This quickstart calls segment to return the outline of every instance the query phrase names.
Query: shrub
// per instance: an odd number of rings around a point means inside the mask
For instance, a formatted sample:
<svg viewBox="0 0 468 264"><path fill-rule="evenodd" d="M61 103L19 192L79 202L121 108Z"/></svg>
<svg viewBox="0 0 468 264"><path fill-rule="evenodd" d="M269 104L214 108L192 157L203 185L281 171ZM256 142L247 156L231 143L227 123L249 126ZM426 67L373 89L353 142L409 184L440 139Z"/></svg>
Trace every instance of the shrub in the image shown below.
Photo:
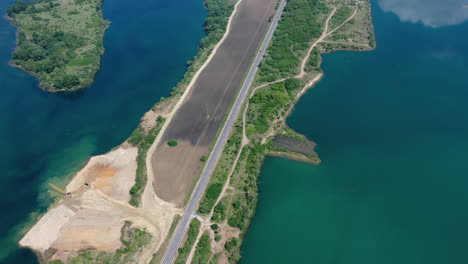
<svg viewBox="0 0 468 264"><path fill-rule="evenodd" d="M167 143L170 147L174 147L178 145L178 142L176 140L172 139L167 142Z"/></svg>

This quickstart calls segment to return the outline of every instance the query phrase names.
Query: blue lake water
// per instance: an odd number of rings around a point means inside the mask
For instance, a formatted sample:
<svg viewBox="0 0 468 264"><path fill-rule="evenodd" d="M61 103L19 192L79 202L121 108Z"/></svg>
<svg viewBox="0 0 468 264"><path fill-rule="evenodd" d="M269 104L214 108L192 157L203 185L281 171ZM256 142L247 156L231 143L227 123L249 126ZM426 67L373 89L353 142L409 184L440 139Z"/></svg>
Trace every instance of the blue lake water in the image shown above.
<svg viewBox="0 0 468 264"><path fill-rule="evenodd" d="M107 152L127 138L138 124L141 117L161 96L167 96L186 71L186 64L197 52L199 41L205 34L202 27L203 21L207 14L202 0L185 0L175 1L153 0L128 1L122 0L104 0L104 17L111 21L104 43L106 51L102 60L102 67L93 85L84 90L69 94L49 94L39 89L35 78L8 65L15 43L15 28L5 19L0 19L0 87L2 94L0 98L0 166L2 173L0 177L0 207L2 211L0 218L0 263L22 264L37 263L34 254L27 250L16 247L22 231L34 220L38 213L43 212L52 201L47 182L64 183L87 162L90 156ZM13 4L13 0L2 0L0 4L0 14L4 14L7 7Z"/></svg>
<svg viewBox="0 0 468 264"><path fill-rule="evenodd" d="M324 79L301 99L287 122L292 128L318 143L318 152L324 163L315 166L278 158L267 158L260 177L260 194L257 212L242 247L243 263L386 264L457 264L468 263L468 164L466 160L468 147L468 25L459 15L468 14L463 8L463 1L379 0L381 5L373 0L373 15L378 49L368 52L337 52L323 56ZM448 6L437 10L443 2Z"/></svg>

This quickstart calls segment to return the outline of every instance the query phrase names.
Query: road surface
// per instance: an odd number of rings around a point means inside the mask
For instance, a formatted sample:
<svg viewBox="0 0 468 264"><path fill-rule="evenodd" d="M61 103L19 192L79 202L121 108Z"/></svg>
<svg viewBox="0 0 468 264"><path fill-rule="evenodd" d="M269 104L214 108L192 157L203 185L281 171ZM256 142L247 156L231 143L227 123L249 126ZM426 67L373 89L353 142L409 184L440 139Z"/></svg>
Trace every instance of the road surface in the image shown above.
<svg viewBox="0 0 468 264"><path fill-rule="evenodd" d="M174 261L178 250L187 230L191 220L194 216L197 208L207 186L210 178L222 153L231 131L245 99L246 99L250 88L257 71L257 69L261 61L270 42L284 8L286 4L286 0L281 0L281 2L258 52L250 68L247 76L235 101L210 155L203 170L199 180L186 207L184 214L175 231L166 250L165 254L161 262L163 264L172 264Z"/></svg>

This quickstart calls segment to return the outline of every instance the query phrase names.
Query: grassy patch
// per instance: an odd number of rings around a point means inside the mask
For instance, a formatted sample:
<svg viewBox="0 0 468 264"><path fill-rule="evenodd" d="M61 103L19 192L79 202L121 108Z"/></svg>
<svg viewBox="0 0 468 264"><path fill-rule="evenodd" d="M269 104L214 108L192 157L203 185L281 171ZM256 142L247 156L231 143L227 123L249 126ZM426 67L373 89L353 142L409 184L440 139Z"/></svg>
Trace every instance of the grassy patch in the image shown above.
<svg viewBox="0 0 468 264"><path fill-rule="evenodd" d="M191 263L194 264L204 264L208 263L209 260L211 255L211 239L208 233L206 231L201 237L196 247L196 251L195 252Z"/></svg>
<svg viewBox="0 0 468 264"><path fill-rule="evenodd" d="M132 133L128 140L131 144L138 147L137 164L137 169L136 174L135 183L130 190L131 199L130 199L129 203L135 207L140 206L141 200L141 196L147 181L146 159L147 153L149 149L159 133L165 120L165 118L158 116L156 126L147 133L146 134L143 128L139 127Z"/></svg>
<svg viewBox="0 0 468 264"><path fill-rule="evenodd" d="M13 23L18 26L17 48L13 54L13 63L23 69L34 74L39 78L41 87L50 91L79 89L89 85L94 79L96 73L100 67L100 59L103 52L103 36L109 22L103 19L102 12L102 0L34 0L30 2L16 1L14 5L7 10L9 16L13 19Z"/></svg>

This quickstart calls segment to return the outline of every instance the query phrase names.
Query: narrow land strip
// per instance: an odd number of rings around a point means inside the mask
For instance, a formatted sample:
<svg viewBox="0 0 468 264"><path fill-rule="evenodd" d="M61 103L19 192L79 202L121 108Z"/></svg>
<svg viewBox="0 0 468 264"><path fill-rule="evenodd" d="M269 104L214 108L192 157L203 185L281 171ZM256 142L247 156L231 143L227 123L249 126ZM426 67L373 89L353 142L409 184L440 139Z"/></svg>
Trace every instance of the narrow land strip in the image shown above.
<svg viewBox="0 0 468 264"><path fill-rule="evenodd" d="M273 35L273 34L286 3L287 1L283 0L279 6L276 14L264 39L259 51L256 56L254 62L250 68L248 75L232 108L217 140L211 154L208 159L201 175L199 182L196 186L183 215L181 222L177 228L171 240L171 242L161 263L166 264L172 263L186 231L191 218L193 217L195 210L199 203L208 183L210 177L220 156L232 129L235 121L241 109L241 107L247 95L256 73L258 66Z"/></svg>
<svg viewBox="0 0 468 264"><path fill-rule="evenodd" d="M253 197L244 188L245 194L237 188L236 183L242 175L242 171L246 163L245 158L240 158L246 148L248 153L259 144L263 146L267 144L272 135L276 135L280 129L285 127L285 117L289 115L295 104L305 92L308 89L316 84L323 75L318 69L320 62L320 58L314 58L318 60L316 67L318 68L313 68L314 74L310 74L310 69L306 69L307 65L314 50L318 48L318 52L324 52L324 48L320 43L333 44L343 44L358 49L364 47L364 50L372 49L373 35L365 36L370 44L359 43L363 38L352 41L348 40L344 40L332 41L327 39L340 30L352 20L356 18L359 10L365 13L368 7L366 2L358 1L354 3L354 11L342 22L333 29L329 30L329 23L341 6L340 4L332 5L332 9L325 20L321 35L314 41L310 45L300 64L299 73L289 78L284 78L259 85L253 89L249 98L251 98L262 88L269 89L273 84L280 83L291 78L297 78L303 80L304 84L295 94L294 98L281 118L276 119L271 125L267 133L261 135L261 139L258 143L258 137L252 138L248 138L246 131L247 127L247 114L250 109L250 101L246 101L242 115L239 117L242 130L233 132L233 138L238 137L242 138L241 142L233 157L227 178L220 193L208 214L196 217L202 222L206 223L205 226L210 226L213 224L217 224L221 230L217 240L212 240L212 256L221 256L222 261L216 263L237 262L239 255L233 255L232 246L239 247L240 243L238 238L242 238L242 234L246 231L241 227L237 235L230 234L225 230L234 228L230 221L225 220L226 215L231 214L229 209L224 209L225 216L219 219L220 213L215 211L221 204L223 209L226 205L234 205L236 200L233 197L237 195ZM279 155L285 157L314 163L313 160L298 153L278 152L271 150L266 154L275 155ZM369 22L369 17L364 17L365 24ZM226 171L226 165L223 165L222 170ZM229 151L232 157L232 147ZM278 127L274 123L281 123ZM361 10L359 5L363 5ZM334 49L340 49L339 46Z"/></svg>

